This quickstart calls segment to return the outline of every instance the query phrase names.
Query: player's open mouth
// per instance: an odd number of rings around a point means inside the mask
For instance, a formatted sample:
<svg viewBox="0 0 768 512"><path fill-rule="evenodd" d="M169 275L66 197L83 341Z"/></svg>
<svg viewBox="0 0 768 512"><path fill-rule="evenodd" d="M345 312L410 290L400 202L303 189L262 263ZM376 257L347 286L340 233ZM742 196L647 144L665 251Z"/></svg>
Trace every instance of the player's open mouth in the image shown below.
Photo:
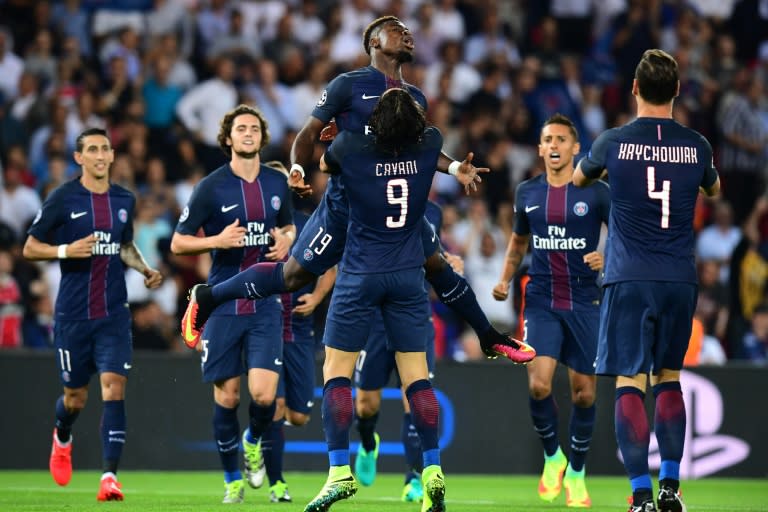
<svg viewBox="0 0 768 512"><path fill-rule="evenodd" d="M560 157L560 153L558 152L551 152L549 156L551 160L555 161L559 161Z"/></svg>

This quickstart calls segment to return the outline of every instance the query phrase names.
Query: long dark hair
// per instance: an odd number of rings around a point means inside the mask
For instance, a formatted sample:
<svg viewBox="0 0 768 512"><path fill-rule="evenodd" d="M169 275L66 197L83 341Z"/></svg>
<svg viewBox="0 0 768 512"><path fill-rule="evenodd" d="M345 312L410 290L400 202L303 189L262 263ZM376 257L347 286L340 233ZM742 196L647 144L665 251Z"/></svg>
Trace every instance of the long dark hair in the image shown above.
<svg viewBox="0 0 768 512"><path fill-rule="evenodd" d="M401 152L403 148L420 142L426 127L426 121L423 109L406 90L399 88L394 88L386 91L379 100L370 117L369 124L374 133L376 144L379 149L397 154Z"/></svg>

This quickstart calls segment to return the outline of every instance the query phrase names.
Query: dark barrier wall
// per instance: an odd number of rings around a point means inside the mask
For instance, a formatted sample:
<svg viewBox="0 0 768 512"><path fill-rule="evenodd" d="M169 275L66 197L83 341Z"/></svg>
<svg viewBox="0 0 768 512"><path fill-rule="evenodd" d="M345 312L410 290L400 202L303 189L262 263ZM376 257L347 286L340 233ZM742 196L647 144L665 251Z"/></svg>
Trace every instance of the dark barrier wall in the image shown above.
<svg viewBox="0 0 768 512"><path fill-rule="evenodd" d="M529 419L525 369L500 361L461 364L438 364L435 381L441 405L443 464L451 473L538 473L542 466L542 451ZM128 433L122 469L202 470L220 468L212 439L212 389L201 383L198 360L192 355L135 353L128 389ZM721 476L763 477L768 476L768 439L765 435L768 412L768 369L736 366L725 368L706 368L683 371L683 386L688 408L686 452L680 469L685 479L717 474ZM0 352L0 371L3 387L0 439L4 439L0 468L46 469L54 418L54 403L61 390L53 353ZM588 462L590 474L625 474L617 454L613 430L613 384L607 379L599 379L597 421ZM285 465L287 470L325 470L327 465L320 418L319 387L312 421L305 428L286 427L287 449ZM99 421L101 410L100 394L95 377L91 384L89 404L74 426L74 468L100 468L101 452ZM382 439L380 468L385 471L400 471L404 466L399 438L402 410L397 389L386 389L379 428ZM561 415L560 440L566 447L570 402L565 371L557 373L554 391ZM650 458L651 470L658 470L659 458L653 435ZM240 407L241 427L246 427L247 400Z"/></svg>

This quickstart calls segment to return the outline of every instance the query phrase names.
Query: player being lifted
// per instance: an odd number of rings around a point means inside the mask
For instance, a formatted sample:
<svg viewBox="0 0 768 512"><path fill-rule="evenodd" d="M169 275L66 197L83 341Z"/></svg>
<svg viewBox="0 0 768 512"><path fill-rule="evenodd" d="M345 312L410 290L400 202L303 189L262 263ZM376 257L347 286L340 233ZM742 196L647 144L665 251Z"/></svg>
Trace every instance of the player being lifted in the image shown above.
<svg viewBox="0 0 768 512"><path fill-rule="evenodd" d="M420 90L402 80L402 64L413 60L413 38L405 25L393 15L375 19L363 33L363 48L371 57L371 65L339 76L331 81L311 116L297 136L292 149L292 183L297 191L307 190L303 183L303 165L309 165L317 138L325 125L334 118L340 131L366 133L368 120L378 99L390 87L400 87L409 92L420 105L426 109L426 99ZM211 310L224 301L240 298L259 298L300 288L336 264L341 258L347 233L348 207L346 193L338 177L331 177L321 203L312 215L286 263L256 265L212 289L204 285L196 285L191 291L189 304L182 323L182 332L186 343L192 347L197 343L199 333ZM496 331L478 305L475 295L466 280L455 272L440 254L438 239L427 221L422 219L422 236L425 254L429 255L425 266L427 279L436 291L439 299L468 322L478 334L484 352L489 358L501 355L519 363L525 363L534 358L535 352L531 347ZM479 178L478 173L489 170L472 166L472 153L462 162L455 161L441 152L437 167L453 174L468 188Z"/></svg>

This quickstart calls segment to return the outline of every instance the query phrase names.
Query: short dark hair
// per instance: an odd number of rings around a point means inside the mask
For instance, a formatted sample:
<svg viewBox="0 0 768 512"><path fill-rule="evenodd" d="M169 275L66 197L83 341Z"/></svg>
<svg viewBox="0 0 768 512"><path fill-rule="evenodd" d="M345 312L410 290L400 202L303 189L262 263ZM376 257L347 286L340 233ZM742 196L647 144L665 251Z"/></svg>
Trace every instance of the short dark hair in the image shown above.
<svg viewBox="0 0 768 512"><path fill-rule="evenodd" d="M232 153L231 147L227 143L227 138L229 138L235 118L241 115L247 114L251 114L255 116L259 119L261 127L261 134L262 138L259 150L267 146L270 140L270 135L268 127L268 123L265 117L258 108L243 104L241 104L228 112L221 121L219 133L217 137L217 141L222 151L230 158Z"/></svg>
<svg viewBox="0 0 768 512"><path fill-rule="evenodd" d="M399 18L391 15L380 17L371 22L366 28L363 35L363 46L366 54L369 55L370 47L370 39L374 36L374 32L378 33L380 27L389 22L393 22L400 23Z"/></svg>
<svg viewBox="0 0 768 512"><path fill-rule="evenodd" d="M637 81L639 94L646 101L654 105L663 105L673 100L677 94L679 79L678 64L670 54L659 49L650 49L645 51L635 70L635 77Z"/></svg>
<svg viewBox="0 0 768 512"><path fill-rule="evenodd" d="M550 117L546 120L542 126L542 131L547 126L553 124L557 124L565 126L569 129L575 140L577 143L579 141L578 132L575 125L572 120L568 117L560 113L555 113Z"/></svg>
<svg viewBox="0 0 768 512"><path fill-rule="evenodd" d="M378 101L369 119L369 124L374 134L377 146L384 151L398 153L405 147L418 143L422 137L427 124L423 109L406 90L399 88L394 88L386 91Z"/></svg>
<svg viewBox="0 0 768 512"><path fill-rule="evenodd" d="M107 131L104 129L96 127L90 127L81 132L76 138L75 151L81 154L84 147L84 139L89 136L96 135L100 135L105 137L109 139Z"/></svg>

